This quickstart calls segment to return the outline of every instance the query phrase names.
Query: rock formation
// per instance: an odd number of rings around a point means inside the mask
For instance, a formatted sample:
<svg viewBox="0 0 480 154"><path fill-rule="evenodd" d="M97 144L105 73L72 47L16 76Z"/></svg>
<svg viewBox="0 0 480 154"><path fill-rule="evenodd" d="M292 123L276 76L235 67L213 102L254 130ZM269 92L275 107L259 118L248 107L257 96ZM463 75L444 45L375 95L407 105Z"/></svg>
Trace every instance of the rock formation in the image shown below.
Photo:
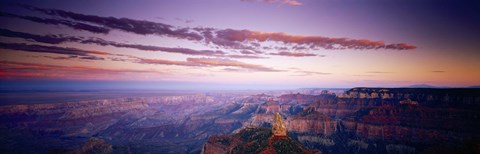
<svg viewBox="0 0 480 154"><path fill-rule="evenodd" d="M274 117L273 120L272 128L272 132L274 136L287 136L287 131L285 125L285 124L281 115L277 112L276 112Z"/></svg>
<svg viewBox="0 0 480 154"><path fill-rule="evenodd" d="M274 136L271 131L267 128L263 127L247 128L241 130L237 133L232 135L216 135L209 138L202 151L202 153L207 154L240 153L254 153L269 154L284 153L307 154L321 154L321 151L314 151L310 150L291 138L287 136Z"/></svg>

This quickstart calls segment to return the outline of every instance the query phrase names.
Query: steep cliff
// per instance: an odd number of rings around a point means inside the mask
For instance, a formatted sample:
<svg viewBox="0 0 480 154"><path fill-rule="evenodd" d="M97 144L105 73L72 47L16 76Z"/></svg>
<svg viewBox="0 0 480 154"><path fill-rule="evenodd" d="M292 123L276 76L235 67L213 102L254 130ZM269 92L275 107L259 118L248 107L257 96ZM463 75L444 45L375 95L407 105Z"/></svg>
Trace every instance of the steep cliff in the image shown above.
<svg viewBox="0 0 480 154"><path fill-rule="evenodd" d="M322 150L325 153L407 153L430 152L440 149L448 151L462 151L468 153L475 153L476 149L480 144L480 126L478 122L480 115L478 111L480 104L480 90L476 89L423 89L401 88L392 89L384 88L354 88L337 97L330 94L322 94L318 96L312 96L297 94L282 95L278 98L284 103L291 102L298 102L298 100L308 100L312 102L303 102L303 111L293 113L288 110L275 110L287 116L285 122L290 136L308 147ZM267 121L271 116L259 113L252 117L244 126L266 126L273 125ZM283 103L271 101L262 105L265 109Z"/></svg>
<svg viewBox="0 0 480 154"><path fill-rule="evenodd" d="M328 136L334 133L335 133L337 127L336 125L336 121L325 115L319 112L314 110L313 108L310 108L298 114L290 116L288 116L286 121L287 127L290 132L308 134L312 134Z"/></svg>

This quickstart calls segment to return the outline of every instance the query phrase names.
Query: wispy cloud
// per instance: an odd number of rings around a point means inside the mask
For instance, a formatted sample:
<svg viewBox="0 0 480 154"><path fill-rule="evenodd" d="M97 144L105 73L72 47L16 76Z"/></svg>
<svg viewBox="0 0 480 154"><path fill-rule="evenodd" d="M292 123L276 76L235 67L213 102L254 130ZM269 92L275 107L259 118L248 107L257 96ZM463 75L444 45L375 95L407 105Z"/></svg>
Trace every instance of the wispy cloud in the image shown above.
<svg viewBox="0 0 480 154"><path fill-rule="evenodd" d="M228 72L248 72L248 70L236 68L224 68L223 71Z"/></svg>
<svg viewBox="0 0 480 154"><path fill-rule="evenodd" d="M249 64L228 59L223 59L217 58L213 59L200 59L190 58L185 61L176 61L160 59L147 59L134 56L111 54L107 52L93 51L89 51L81 49L39 45L30 45L22 43L0 43L0 48L40 53L52 53L64 55L67 55L67 57L58 56L54 57L48 56L48 58L59 60L72 59L76 58L94 60L105 60L105 58L96 56L94 55L109 55L108 59L114 61L134 62L138 63L147 64L177 65L182 66L226 66L239 67L250 70L271 72L280 71L259 65ZM226 55L223 51L205 50L196 50L184 48L173 48L153 46L149 46L134 44L126 44L108 41L97 38L90 38L86 39L82 37L59 36L57 35L38 35L1 29L0 30L0 36L17 37L31 40L44 43L55 44L66 42L78 42L86 44L95 44L104 46L111 45L109 46L131 48L149 51L159 51L192 55L215 56L233 58L267 58L265 57L250 55Z"/></svg>
<svg viewBox="0 0 480 154"><path fill-rule="evenodd" d="M297 6L302 5L304 4L297 0L242 0L240 1L247 2L262 2L272 4L285 4L293 6Z"/></svg>
<svg viewBox="0 0 480 154"><path fill-rule="evenodd" d="M268 42L272 42L283 43L283 46L295 45L291 48L295 47L298 48L303 47L307 49L313 50L322 49L358 49L362 50L371 49L383 49L404 50L415 49L415 46L404 43L390 44L386 44L382 41L374 41L363 39L335 38L319 36L309 36L293 35L282 33L261 32L248 30L240 30L227 29L223 30L217 30L213 32L215 33L214 37L205 37L207 43L212 43L226 48L243 49L251 49L256 47L247 45L247 43L256 42L261 43Z"/></svg>
<svg viewBox="0 0 480 154"><path fill-rule="evenodd" d="M138 63L149 64L171 65L186 66L207 67L234 67L238 69L245 69L250 71L265 72L280 72L284 70L279 70L272 68L271 68L256 64L252 64L238 61L229 59L219 58L187 58L186 61L174 61L162 59L147 59L139 58Z"/></svg>
<svg viewBox="0 0 480 154"><path fill-rule="evenodd" d="M299 1L295 0L284 0L283 3L286 4L294 6L302 5L304 4Z"/></svg>
<svg viewBox="0 0 480 154"><path fill-rule="evenodd" d="M283 70L278 70L260 65L255 64L251 64L233 60L228 59L212 58L188 58L187 61L202 65L211 66L224 66L237 67L252 70L267 72L279 72Z"/></svg>
<svg viewBox="0 0 480 154"><path fill-rule="evenodd" d="M295 35L283 33L263 32L248 30L220 29L206 27L198 28L183 28L161 23L142 20L138 20L126 18L104 17L92 15L87 15L54 9L44 9L31 6L21 5L25 8L45 14L77 21L83 23L83 22L100 25L109 28L143 35L148 34L152 34L180 39L184 39L199 42L203 42L208 45L213 45L229 49L248 50L257 52L263 49L270 48L261 44L271 42L277 42L276 47L287 47L293 50L302 49L309 50L328 49L332 50L343 49L353 49L364 50L379 49L402 50L408 50L415 49L416 46L405 43L396 43L388 44L381 41L374 41L365 39L338 38L319 36L309 36ZM288 2L294 3L297 1L289 1Z"/></svg>
<svg viewBox="0 0 480 154"><path fill-rule="evenodd" d="M128 48L140 50L145 51L157 51L182 54L191 55L212 56L217 57L240 58L258 59L267 58L267 57L258 56L254 55L241 55L227 54L226 52L219 50L197 50L186 48L176 48L166 47L147 45L133 44L121 43L110 41L104 40L100 38L90 37L88 38L72 36L56 35L40 35L21 32L13 31L5 29L0 29L0 36L20 38L25 39L31 41L50 44L58 44L66 42L75 42L85 44L93 44L103 46L112 46L120 48Z"/></svg>
<svg viewBox="0 0 480 154"><path fill-rule="evenodd" d="M200 66L200 65L193 63L185 61L176 61L161 59L149 59L139 58L137 62L139 63L148 64L153 64L166 65L170 65L187 66Z"/></svg>
<svg viewBox="0 0 480 154"><path fill-rule="evenodd" d="M104 26L109 28L142 35L151 34L155 34L155 35L172 37L181 39L194 40L200 40L203 38L198 33L190 32L189 28L177 28L171 25L143 20L137 20L126 18L104 17L92 15L87 15L66 11L55 9L44 9L27 5L19 5L30 10L40 12L48 15L57 16L81 22L86 22L90 23Z"/></svg>
<svg viewBox="0 0 480 154"><path fill-rule="evenodd" d="M0 78L4 79L13 78L17 79L20 78L39 78L46 79L50 78L59 79L80 79L84 80L87 79L110 79L113 77L121 77L121 74L132 73L143 73L162 74L166 74L163 72L152 70L145 70L123 69L110 69L94 67L84 66L69 66L51 65L31 63L18 62L8 61L0 61Z"/></svg>
<svg viewBox="0 0 480 154"><path fill-rule="evenodd" d="M395 72L391 72L379 71L369 71L364 73L375 74L390 74Z"/></svg>
<svg viewBox="0 0 480 154"><path fill-rule="evenodd" d="M175 20L186 23L187 24L194 22L194 20L188 19L177 18L179 17L175 18Z"/></svg>
<svg viewBox="0 0 480 154"><path fill-rule="evenodd" d="M22 51L40 53L50 53L66 55L70 57L71 58L75 58L93 60L104 60L104 58L98 56L101 55L113 55L107 52L95 51L90 51L73 48L63 47L51 46L35 45L31 45L23 43L1 43L0 41L0 48L3 49L15 50ZM9 50L3 50L0 52L6 52Z"/></svg>
<svg viewBox="0 0 480 154"><path fill-rule="evenodd" d="M312 71L305 71L297 70L299 71L294 71L294 73L297 73L292 76L305 76L320 75L330 75L331 73L320 72Z"/></svg>
<svg viewBox="0 0 480 154"><path fill-rule="evenodd" d="M69 27L78 30L83 30L88 31L93 33L97 33L106 34L110 32L110 29L102 27L92 25L79 22L61 19L55 19L43 18L31 16L25 16L12 14L4 12L0 12L0 17L18 18L34 22L46 24L55 25L61 25Z"/></svg>
<svg viewBox="0 0 480 154"><path fill-rule="evenodd" d="M258 54L258 53L251 51L244 50L240 51L240 53L249 55L250 54Z"/></svg>
<svg viewBox="0 0 480 154"><path fill-rule="evenodd" d="M232 58L236 58L243 59L241 58L250 59L267 59L268 57L259 56L251 55L226 55L224 56L216 56L219 57L223 57Z"/></svg>
<svg viewBox="0 0 480 154"><path fill-rule="evenodd" d="M368 74L370 75L352 75L352 76L365 77L373 77L377 75L372 75Z"/></svg>
<svg viewBox="0 0 480 154"><path fill-rule="evenodd" d="M78 37L63 36L55 35L39 35L21 32L13 31L6 29L4 29L0 28L0 36L9 37L21 38L24 39L37 42L51 44L59 44L65 42L74 42L82 40L82 38Z"/></svg>
<svg viewBox="0 0 480 154"><path fill-rule="evenodd" d="M272 55L285 56L294 57L304 57L319 56L316 54L311 53L297 52L291 52L281 51L283 52L271 53L269 54Z"/></svg>

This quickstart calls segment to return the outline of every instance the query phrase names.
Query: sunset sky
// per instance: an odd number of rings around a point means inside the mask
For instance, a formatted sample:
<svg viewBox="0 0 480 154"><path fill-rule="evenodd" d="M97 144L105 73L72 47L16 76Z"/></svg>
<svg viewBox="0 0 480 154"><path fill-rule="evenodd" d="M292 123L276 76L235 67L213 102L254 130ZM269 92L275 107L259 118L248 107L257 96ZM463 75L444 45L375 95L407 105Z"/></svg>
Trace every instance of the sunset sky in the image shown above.
<svg viewBox="0 0 480 154"><path fill-rule="evenodd" d="M121 0L103 1L90 0L86 1L1 1L0 6L0 89L56 88L99 89L125 88L144 89L269 89L321 87L328 88L343 88L363 86L378 87L398 87L422 84L452 87L464 87L480 85L480 3L468 0L271 0L179 0L164 1L150 0L131 1Z"/></svg>

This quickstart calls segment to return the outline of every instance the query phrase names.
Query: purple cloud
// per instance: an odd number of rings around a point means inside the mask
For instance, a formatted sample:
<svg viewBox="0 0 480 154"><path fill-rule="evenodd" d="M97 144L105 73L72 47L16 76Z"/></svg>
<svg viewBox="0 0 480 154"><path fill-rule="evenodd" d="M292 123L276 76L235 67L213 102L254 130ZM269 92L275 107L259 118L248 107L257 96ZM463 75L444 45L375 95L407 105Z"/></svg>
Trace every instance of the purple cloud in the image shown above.
<svg viewBox="0 0 480 154"><path fill-rule="evenodd" d="M165 73L153 70L146 70L124 69L110 69L94 67L86 66L69 66L51 65L31 63L18 62L8 61L0 61L0 78L16 78L14 79L23 78L44 78L67 79L91 79L95 80L100 78L98 78L99 75L104 76L103 80L106 79L112 79L112 77L122 77L121 73L122 74L129 73L146 73L165 74Z"/></svg>
<svg viewBox="0 0 480 154"><path fill-rule="evenodd" d="M161 36L167 36L181 39L194 40L200 40L204 37L194 32L190 32L190 28L175 28L174 26L166 24L142 20L137 20L126 18L104 17L92 15L87 15L66 11L54 9L44 9L31 6L27 5L19 5L30 10L40 12L48 15L57 16L82 22L87 22L104 26L113 29L121 30L126 32L130 32L143 35L150 34L155 34Z"/></svg>
<svg viewBox="0 0 480 154"><path fill-rule="evenodd" d="M159 51L163 52L176 53L189 55L193 55L212 56L217 57L238 58L259 59L268 58L260 56L252 55L242 55L228 54L220 50L197 50L186 48L175 48L155 46L135 44L117 43L119 42L108 41L98 38L92 37L88 38L80 37L69 36L57 35L39 35L2 29L0 27L0 36L9 37L13 37L25 39L31 41L50 44L58 44L66 42L76 42L86 44L94 44L104 46L112 46L122 48L129 48L136 49L144 51Z"/></svg>
<svg viewBox="0 0 480 154"><path fill-rule="evenodd" d="M206 27L188 28L175 27L171 25L143 20L136 20L127 18L105 17L91 15L87 15L66 11L54 9L45 9L24 5L21 6L30 10L40 12L48 15L55 16L83 23L87 23L99 25L111 29L115 29L142 35L150 34L194 41L203 43L226 49L232 49L260 53L264 50L283 48L287 50L317 50L321 49L338 50L347 49L370 50L378 49L401 50L408 50L415 49L416 46L405 43L397 43L387 44L382 41L375 41L364 39L338 38L319 36L310 36L294 35L283 33L264 32L248 30L220 29ZM264 45L269 44L269 42L277 43L272 47Z"/></svg>
<svg viewBox="0 0 480 154"><path fill-rule="evenodd" d="M45 36L33 34L26 33L13 31L5 29L0 28L0 36L9 37L23 38L24 39L33 41L38 42L52 44L57 44L65 42L71 42L80 41L81 39L82 38L74 37L63 36L53 35L45 35Z"/></svg>
<svg viewBox="0 0 480 154"><path fill-rule="evenodd" d="M10 14L11 13L0 12L0 17L5 17L18 18L30 21L39 23L55 25L63 25L72 28L76 30L83 30L88 31L93 33L97 33L106 34L110 32L110 29L102 27L96 26L91 25L79 22L72 21L60 19L52 19L44 18L29 16L25 16Z"/></svg>
<svg viewBox="0 0 480 154"><path fill-rule="evenodd" d="M223 56L227 53L219 50L196 50L185 48L174 48L154 46L147 45L131 44L120 43L111 41L107 41L99 38L90 37L90 38L77 37L56 35L40 35L18 32L0 28L0 36L21 38L37 42L52 44L58 44L66 42L76 42L86 44L94 44L104 46L111 46L123 48L129 48L141 50L146 51L158 51L183 54L190 55L216 56ZM232 55L231 58L260 58L262 57L248 56L238 56Z"/></svg>
<svg viewBox="0 0 480 154"><path fill-rule="evenodd" d="M97 51L90 51L73 48L60 47L52 46L34 45L30 45L22 43L1 43L0 41L0 48L3 49L16 50L29 52L42 53L51 53L58 54L67 55L71 58L85 59L90 60L103 60L104 58L96 56L97 55L111 55L110 53ZM1 52L5 52L9 50L4 50Z"/></svg>

